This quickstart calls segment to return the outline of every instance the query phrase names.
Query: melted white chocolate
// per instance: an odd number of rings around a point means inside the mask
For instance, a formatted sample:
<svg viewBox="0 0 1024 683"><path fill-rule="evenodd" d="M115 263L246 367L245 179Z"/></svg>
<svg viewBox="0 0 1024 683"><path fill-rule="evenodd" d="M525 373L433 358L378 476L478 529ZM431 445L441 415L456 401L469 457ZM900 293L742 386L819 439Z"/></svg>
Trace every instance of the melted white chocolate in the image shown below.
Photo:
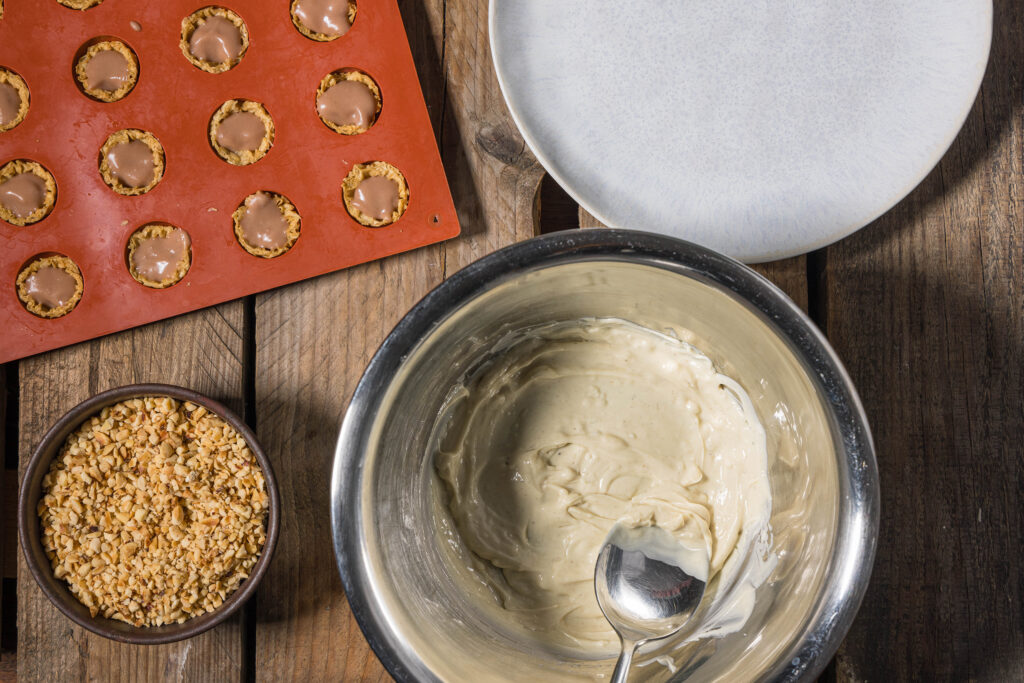
<svg viewBox="0 0 1024 683"><path fill-rule="evenodd" d="M434 462L448 493L448 510L467 549L470 568L496 594L502 607L545 643L604 655L618 650L618 639L598 609L593 586L594 565L599 549L615 523L661 526L688 545L707 549L713 602L697 635L721 635L740 629L753 608L754 589L770 572L773 558L765 552L771 507L765 434L747 395L735 381L719 373L703 352L677 339L621 320L587 319L542 326L511 340L451 398L442 418L447 420Z"/></svg>

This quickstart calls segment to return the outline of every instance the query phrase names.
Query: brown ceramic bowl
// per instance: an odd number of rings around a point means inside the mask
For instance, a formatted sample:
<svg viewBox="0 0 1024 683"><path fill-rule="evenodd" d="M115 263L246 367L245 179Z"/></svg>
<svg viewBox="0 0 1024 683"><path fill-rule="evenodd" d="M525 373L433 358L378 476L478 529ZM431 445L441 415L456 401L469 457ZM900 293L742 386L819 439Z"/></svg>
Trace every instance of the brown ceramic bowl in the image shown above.
<svg viewBox="0 0 1024 683"><path fill-rule="evenodd" d="M186 639L212 628L236 612L255 591L271 560L278 535L280 519L280 502L276 483L270 462L256 440L255 435L241 419L221 403L181 387L159 384L136 384L109 390L96 395L70 410L46 434L30 459L22 480L19 493L18 520L19 538L28 567L40 587L53 604L70 619L90 631L116 641L140 644L160 644ZM265 545L248 578L215 610L181 623L154 627L139 627L107 618L91 616L88 609L72 594L64 581L55 577L41 543L40 522L36 509L41 493L42 479L66 440L85 420L98 413L105 407L124 400L148 396L164 396L201 405L222 418L243 436L261 467L266 484L269 502Z"/></svg>

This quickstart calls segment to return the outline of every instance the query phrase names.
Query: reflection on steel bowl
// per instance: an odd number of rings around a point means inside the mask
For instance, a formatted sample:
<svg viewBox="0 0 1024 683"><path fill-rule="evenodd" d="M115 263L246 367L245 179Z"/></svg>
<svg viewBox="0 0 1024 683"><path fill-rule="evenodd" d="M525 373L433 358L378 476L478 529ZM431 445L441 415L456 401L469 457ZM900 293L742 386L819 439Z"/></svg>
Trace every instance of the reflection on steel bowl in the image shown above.
<svg viewBox="0 0 1024 683"><path fill-rule="evenodd" d="M878 518L877 470L868 426L855 391L827 342L800 310L774 286L738 262L688 243L635 231L599 230L558 233L530 240L489 255L454 275L421 301L386 339L357 387L339 436L332 485L332 523L338 564L352 608L372 647L398 680L464 679L491 680L589 679L610 673L614 659L545 645L497 603L493 594L471 574L461 540L445 516L444 487L439 485L434 460L436 423L455 387L493 357L496 343L530 327L585 318L618 318L656 330L687 330L696 346L745 389L766 432L772 505L771 551L779 558L767 580L757 589L754 608L742 630L685 644L686 634L652 645L638 654L636 675L652 680L790 680L820 673L848 629L867 584L874 555Z"/></svg>

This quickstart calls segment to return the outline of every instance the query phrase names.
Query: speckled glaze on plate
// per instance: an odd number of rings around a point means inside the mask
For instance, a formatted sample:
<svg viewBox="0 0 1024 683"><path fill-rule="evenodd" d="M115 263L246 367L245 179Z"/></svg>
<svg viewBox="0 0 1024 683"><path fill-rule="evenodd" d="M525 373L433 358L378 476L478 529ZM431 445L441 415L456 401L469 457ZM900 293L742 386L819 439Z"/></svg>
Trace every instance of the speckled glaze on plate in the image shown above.
<svg viewBox="0 0 1024 683"><path fill-rule="evenodd" d="M524 138L549 173L587 210L609 226L642 228L694 241L750 263L791 256L827 245L859 229L892 207L926 176L952 142L968 114L984 74L992 32L992 0L892 0L769 2L738 0L659 2L646 0L626 6L611 0L490 0L491 49L502 90Z"/></svg>

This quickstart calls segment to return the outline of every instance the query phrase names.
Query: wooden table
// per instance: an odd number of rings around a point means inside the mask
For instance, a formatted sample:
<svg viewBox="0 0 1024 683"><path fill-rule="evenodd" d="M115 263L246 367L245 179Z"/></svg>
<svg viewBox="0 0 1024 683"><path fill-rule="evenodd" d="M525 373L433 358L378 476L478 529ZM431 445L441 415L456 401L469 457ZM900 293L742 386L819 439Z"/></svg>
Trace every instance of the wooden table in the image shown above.
<svg viewBox="0 0 1024 683"><path fill-rule="evenodd" d="M594 225L544 174L508 117L491 65L484 0L402 0L402 10L463 227L460 239L7 365L1 370L5 468L0 485L0 566L2 570L0 679L50 680L378 680L388 676L368 647L348 609L333 559L328 520L328 481L334 441L350 392L379 343L410 306L446 276L495 249L543 231ZM835 245L803 257L758 267L812 314L847 365L864 401L875 434L882 485L882 523L873 579L860 614L824 680L1024 680L1024 478L1024 126L1021 109L1024 72L1024 2L997 0L993 53L984 85L964 129L941 163L909 197L871 226ZM13 536L17 472L46 428L71 406L102 389L142 381L175 382L221 399L252 423L275 465L284 504L280 541L272 566L243 614L201 636L178 644L144 647L115 644L76 628L50 605L27 572Z"/></svg>

